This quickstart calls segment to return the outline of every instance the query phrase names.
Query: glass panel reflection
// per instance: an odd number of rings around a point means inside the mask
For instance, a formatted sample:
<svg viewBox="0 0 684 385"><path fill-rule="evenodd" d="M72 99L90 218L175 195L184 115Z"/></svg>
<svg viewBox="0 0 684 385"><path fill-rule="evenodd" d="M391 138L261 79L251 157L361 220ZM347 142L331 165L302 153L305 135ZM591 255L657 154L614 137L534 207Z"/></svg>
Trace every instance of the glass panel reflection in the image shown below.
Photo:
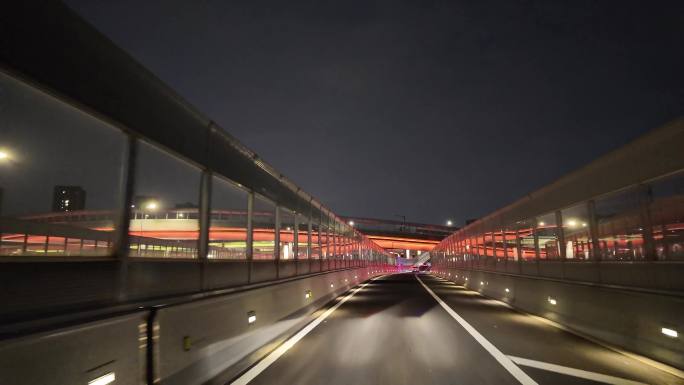
<svg viewBox="0 0 684 385"><path fill-rule="evenodd" d="M539 251L539 259L559 259L561 256L558 233L558 229L556 221L556 214L553 212L541 216L537 218L537 226L535 231L538 237Z"/></svg>
<svg viewBox="0 0 684 385"><path fill-rule="evenodd" d="M650 193L650 210L653 236L655 244L655 251L658 260L684 260L684 173L680 173L653 183Z"/></svg>
<svg viewBox="0 0 684 385"><path fill-rule="evenodd" d="M257 259L266 260L275 258L275 212L276 206L268 200L255 194L254 204L253 221L253 259Z"/></svg>
<svg viewBox="0 0 684 385"><path fill-rule="evenodd" d="M595 206L600 254L602 260L625 260L644 259L643 226L641 222L641 216L637 189L631 189L596 199Z"/></svg>
<svg viewBox="0 0 684 385"><path fill-rule="evenodd" d="M130 243L130 255L134 257L163 258L196 258L198 254L199 222L199 192L200 170L145 142L139 142L139 146L134 195L131 207L131 219L129 227Z"/></svg>
<svg viewBox="0 0 684 385"><path fill-rule="evenodd" d="M280 240L280 246L279 248L281 260L287 260L294 259L294 246L295 216L293 212L284 208L280 208L281 212L280 216L281 220L279 242Z"/></svg>
<svg viewBox="0 0 684 385"><path fill-rule="evenodd" d="M589 224L589 218L588 207L586 203L582 203L562 210L561 215L563 219L563 228L564 234L566 259L579 261L584 260L590 260L592 245Z"/></svg>
<svg viewBox="0 0 684 385"><path fill-rule="evenodd" d="M115 225L121 209L121 178L126 137L118 130L0 71L0 256L109 256L113 250Z"/></svg>
<svg viewBox="0 0 684 385"><path fill-rule="evenodd" d="M231 182L215 176L212 182L212 197L209 236L209 251L208 258L225 259L246 259L247 226L247 209L248 193Z"/></svg>
<svg viewBox="0 0 684 385"><path fill-rule="evenodd" d="M298 245L298 252L297 259L309 259L308 242L308 224L309 218L301 214L297 214L298 220L298 235L297 239Z"/></svg>

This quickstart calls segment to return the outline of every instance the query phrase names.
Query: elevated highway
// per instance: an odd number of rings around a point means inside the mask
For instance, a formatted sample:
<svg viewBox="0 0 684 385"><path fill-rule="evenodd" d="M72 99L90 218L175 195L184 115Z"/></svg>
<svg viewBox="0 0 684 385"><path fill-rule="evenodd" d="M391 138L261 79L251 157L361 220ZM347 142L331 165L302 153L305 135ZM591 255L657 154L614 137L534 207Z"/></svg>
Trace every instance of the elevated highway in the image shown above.
<svg viewBox="0 0 684 385"><path fill-rule="evenodd" d="M212 121L59 1L17 1L0 12L0 336L0 384L22 385L195 384L596 384L684 384L684 225L684 120L673 121L534 192L462 228L450 228L340 216L282 174ZM403 272L396 254L430 250L432 272L417 274ZM442 188L437 179L425 188Z"/></svg>

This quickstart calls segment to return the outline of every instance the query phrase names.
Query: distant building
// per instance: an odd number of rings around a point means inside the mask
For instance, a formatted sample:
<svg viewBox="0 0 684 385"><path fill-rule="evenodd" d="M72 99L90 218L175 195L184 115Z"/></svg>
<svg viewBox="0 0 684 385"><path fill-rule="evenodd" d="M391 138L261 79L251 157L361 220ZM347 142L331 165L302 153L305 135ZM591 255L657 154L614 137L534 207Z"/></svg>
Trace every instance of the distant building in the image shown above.
<svg viewBox="0 0 684 385"><path fill-rule="evenodd" d="M86 192L81 186L68 186L56 185L53 190L52 211L55 212L65 212L81 210L85 209L86 196Z"/></svg>

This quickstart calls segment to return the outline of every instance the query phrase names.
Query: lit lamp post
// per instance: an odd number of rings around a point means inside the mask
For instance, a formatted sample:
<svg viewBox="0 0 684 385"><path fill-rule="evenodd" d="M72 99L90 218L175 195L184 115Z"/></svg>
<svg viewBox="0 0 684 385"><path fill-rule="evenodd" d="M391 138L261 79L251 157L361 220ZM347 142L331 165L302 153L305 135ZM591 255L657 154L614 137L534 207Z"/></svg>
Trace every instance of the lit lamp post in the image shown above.
<svg viewBox="0 0 684 385"><path fill-rule="evenodd" d="M149 216L146 211L152 212L156 210L159 206L156 201L151 200L143 204L141 208L140 231L138 247L138 252L141 256L141 250L143 231L143 221Z"/></svg>
<svg viewBox="0 0 684 385"><path fill-rule="evenodd" d="M453 221L450 219L446 221L446 225L450 227L451 226L453 225Z"/></svg>
<svg viewBox="0 0 684 385"><path fill-rule="evenodd" d="M11 155L9 151L2 148L0 148L0 165L8 163L12 160ZM0 216L2 212L2 206L4 191L2 187L0 187ZM0 235L1 237L1 232Z"/></svg>

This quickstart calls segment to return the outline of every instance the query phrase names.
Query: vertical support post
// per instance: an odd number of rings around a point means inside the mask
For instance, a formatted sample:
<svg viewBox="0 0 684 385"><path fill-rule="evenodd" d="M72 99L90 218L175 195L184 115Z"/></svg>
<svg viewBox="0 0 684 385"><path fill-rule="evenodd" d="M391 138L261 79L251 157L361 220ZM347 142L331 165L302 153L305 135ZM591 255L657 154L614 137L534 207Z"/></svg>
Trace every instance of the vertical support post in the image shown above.
<svg viewBox="0 0 684 385"><path fill-rule="evenodd" d="M330 234L331 236L330 227L330 220L329 216L326 215L326 242L325 247L326 263L327 267L326 271L331 269L330 268L330 250L331 246L330 245L331 239Z"/></svg>
<svg viewBox="0 0 684 385"><path fill-rule="evenodd" d="M534 216L531 230L532 228L535 256L535 264L537 272L537 275L539 275L540 252L538 232L538 218Z"/></svg>
<svg viewBox="0 0 684 385"><path fill-rule="evenodd" d="M505 226L501 225L502 245L503 249L504 267L504 271L508 272L507 264L508 266L508 252L507 235Z"/></svg>
<svg viewBox="0 0 684 385"><path fill-rule="evenodd" d="M28 240L29 234L28 235L28 230L25 230L25 233L23 238L22 249L22 255L25 255L27 251Z"/></svg>
<svg viewBox="0 0 684 385"><path fill-rule="evenodd" d="M653 227L652 218L650 212L650 205L653 200L652 188L648 185L641 185L638 191L639 195L640 216L642 225L642 236L644 240L644 257L646 260L653 261L657 260L657 255L654 236L653 235Z"/></svg>
<svg viewBox="0 0 684 385"><path fill-rule="evenodd" d="M558 209L555 213L555 219L558 237L559 250L559 256L564 262L566 259L566 251L565 238L562 213Z"/></svg>
<svg viewBox="0 0 684 385"><path fill-rule="evenodd" d="M596 211L594 199L587 202L587 208L589 216L589 227L591 239L591 256L594 261L601 261L601 252L599 244L598 229L598 222L596 216Z"/></svg>
<svg viewBox="0 0 684 385"><path fill-rule="evenodd" d="M519 229L515 229L515 241L517 257L518 274L522 274L523 253L522 244L520 240L520 236Z"/></svg>
<svg viewBox="0 0 684 385"><path fill-rule="evenodd" d="M558 251L560 259L562 263L561 270L561 276L564 280L565 276L565 262L567 257L566 252L565 238L562 214L560 210L555 210L555 219L558 241L557 239L558 247Z"/></svg>
<svg viewBox="0 0 684 385"><path fill-rule="evenodd" d="M466 230L464 228L463 234L465 239L466 245L466 255L467 261L464 265L465 268L469 268L471 271L473 267L472 254L471 256L472 249L472 245L470 239Z"/></svg>
<svg viewBox="0 0 684 385"><path fill-rule="evenodd" d="M293 246L292 248L295 266L295 275L298 275L299 255L299 213L293 212L294 217L293 230Z"/></svg>
<svg viewBox="0 0 684 385"><path fill-rule="evenodd" d="M4 190L0 185L0 250L2 250L2 243L3 225L2 216L3 206L3 202Z"/></svg>
<svg viewBox="0 0 684 385"><path fill-rule="evenodd" d="M254 203L254 192L249 190L247 197L247 213L246 254L246 258L248 266L247 271L247 282L250 283L252 282L253 269L253 225Z"/></svg>
<svg viewBox="0 0 684 385"><path fill-rule="evenodd" d="M319 271L323 271L323 256L322 235L323 217L322 211L323 210L319 211L319 219L318 236L319 258Z"/></svg>
<svg viewBox="0 0 684 385"><path fill-rule="evenodd" d="M115 230L113 254L117 259L118 264L116 284L117 300L121 302L125 301L127 297L126 286L127 288L127 282L130 245L129 229L131 214L131 208L135 185L135 174L137 166L138 148L138 142L136 138L129 134L127 140L126 150L120 176L120 183L122 194L120 202L120 211L115 223Z"/></svg>
<svg viewBox="0 0 684 385"><path fill-rule="evenodd" d="M280 279L280 238L281 216L281 211L280 206L276 204L275 207L274 245L274 257L276 269L276 279Z"/></svg>
<svg viewBox="0 0 684 385"><path fill-rule="evenodd" d="M338 265L337 256L338 258L337 243L338 242L337 235L337 223L332 218L331 222L332 234L332 243L331 249L333 265L333 270L337 269Z"/></svg>
<svg viewBox="0 0 684 385"><path fill-rule="evenodd" d="M312 259L312 223L313 219L311 213L311 208L310 208L308 217L307 234L307 256L309 267L309 273L311 273L311 266L313 262Z"/></svg>
<svg viewBox="0 0 684 385"><path fill-rule="evenodd" d="M496 243L495 227L492 226L491 229L492 252L492 256L494 263L494 270L497 270L498 260L497 256Z"/></svg>
<svg viewBox="0 0 684 385"><path fill-rule="evenodd" d="M212 173L208 170L204 170L201 175L200 192L199 232L198 245L198 257L201 264L200 269L200 286L203 291L207 288L206 277L206 271L208 268L209 240L209 232L211 213L210 214L211 206Z"/></svg>

